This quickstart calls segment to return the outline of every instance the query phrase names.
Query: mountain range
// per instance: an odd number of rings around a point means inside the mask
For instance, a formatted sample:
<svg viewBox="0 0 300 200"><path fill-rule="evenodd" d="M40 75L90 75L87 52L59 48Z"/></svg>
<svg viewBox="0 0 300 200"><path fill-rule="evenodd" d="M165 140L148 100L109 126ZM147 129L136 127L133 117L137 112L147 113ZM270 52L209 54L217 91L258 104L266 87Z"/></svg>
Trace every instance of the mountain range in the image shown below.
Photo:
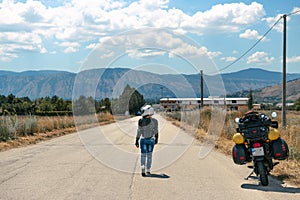
<svg viewBox="0 0 300 200"><path fill-rule="evenodd" d="M107 69L93 69L77 73L73 73L64 71L49 71L51 70L17 72L5 71L0 71L0 95L6 95L13 94L18 97L28 97L32 99L43 97L56 95L65 99L69 99L83 94L90 94L98 99L107 98L118 98L127 84L136 89L147 99L158 99L162 97L200 97L200 74L175 74L158 74L124 68L109 68ZM279 85L282 81L282 74L279 72L268 71L256 68L251 68L246 70L218 75L204 75L204 96L231 95L229 94L243 95L242 91L259 90L264 93L261 98L263 100L277 99L281 92ZM300 74L289 74L288 72L287 77L288 84L298 80L297 84L293 84L293 87L300 87ZM274 91L269 89L264 89L274 85ZM294 96L289 99L293 99L299 96L298 94L292 94ZM221 88L225 87L225 93Z"/></svg>
<svg viewBox="0 0 300 200"><path fill-rule="evenodd" d="M270 103L281 102L282 98L282 84L277 84L279 85L274 85L266 87L253 90L252 92L255 102L261 102ZM288 81L286 85L286 101L292 103L299 98L300 98L300 79L296 79L294 80ZM231 95L235 97L244 97L249 95L249 91L245 90L244 91L240 91L232 94Z"/></svg>

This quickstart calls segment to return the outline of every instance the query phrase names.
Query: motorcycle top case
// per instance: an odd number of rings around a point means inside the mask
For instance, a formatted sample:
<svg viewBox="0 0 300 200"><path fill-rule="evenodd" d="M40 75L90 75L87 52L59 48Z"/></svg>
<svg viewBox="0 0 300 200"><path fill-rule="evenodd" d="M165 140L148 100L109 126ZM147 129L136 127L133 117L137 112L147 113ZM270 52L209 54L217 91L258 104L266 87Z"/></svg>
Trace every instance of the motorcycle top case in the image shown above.
<svg viewBox="0 0 300 200"><path fill-rule="evenodd" d="M246 163L246 153L243 145L239 144L237 144L233 146L232 153L232 157L235 164L242 165Z"/></svg>
<svg viewBox="0 0 300 200"><path fill-rule="evenodd" d="M289 154L289 149L287 143L282 139L280 138L272 142L273 144L272 143L273 151L273 155L274 159L279 160L286 160L284 159L288 158Z"/></svg>

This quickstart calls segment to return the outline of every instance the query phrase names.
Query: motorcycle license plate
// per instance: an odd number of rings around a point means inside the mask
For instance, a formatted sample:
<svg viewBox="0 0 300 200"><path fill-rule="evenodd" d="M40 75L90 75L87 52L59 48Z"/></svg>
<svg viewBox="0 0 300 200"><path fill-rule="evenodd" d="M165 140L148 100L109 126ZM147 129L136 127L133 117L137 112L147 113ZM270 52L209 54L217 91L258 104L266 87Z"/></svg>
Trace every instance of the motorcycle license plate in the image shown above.
<svg viewBox="0 0 300 200"><path fill-rule="evenodd" d="M260 148L252 148L252 155L255 156L264 156L264 151L263 147L258 147Z"/></svg>

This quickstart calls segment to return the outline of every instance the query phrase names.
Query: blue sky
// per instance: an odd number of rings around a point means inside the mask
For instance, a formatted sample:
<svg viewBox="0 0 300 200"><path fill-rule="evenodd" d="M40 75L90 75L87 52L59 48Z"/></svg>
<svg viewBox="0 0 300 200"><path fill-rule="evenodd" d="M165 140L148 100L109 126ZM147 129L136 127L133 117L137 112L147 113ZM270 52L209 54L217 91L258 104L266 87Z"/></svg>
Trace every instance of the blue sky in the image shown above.
<svg viewBox="0 0 300 200"><path fill-rule="evenodd" d="M19 1L3 0L0 4L0 69L12 71L39 70L61 70L75 72L88 68L109 67L127 67L162 73L196 73L201 69L209 74L218 72L225 73L254 67L274 71L282 71L282 18L279 22L259 44L240 60L224 70L220 70L227 66L249 49L283 14L288 14L300 10L300 0L262 0L252 1L208 0L142 0L138 1L108 0L44 0L40 1L26 0ZM300 11L289 16L287 22L287 69L289 73L300 73L300 50L299 46L300 22Z"/></svg>

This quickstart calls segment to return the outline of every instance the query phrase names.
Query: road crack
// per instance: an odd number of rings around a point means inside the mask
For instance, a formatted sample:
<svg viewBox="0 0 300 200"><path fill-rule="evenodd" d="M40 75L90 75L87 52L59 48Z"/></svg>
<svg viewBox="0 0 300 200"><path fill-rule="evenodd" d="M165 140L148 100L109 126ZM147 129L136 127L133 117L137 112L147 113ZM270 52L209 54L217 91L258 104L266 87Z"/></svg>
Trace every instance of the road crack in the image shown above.
<svg viewBox="0 0 300 200"><path fill-rule="evenodd" d="M4 184L5 183L11 179L22 173L27 166L30 162L27 162L25 163L21 166L16 168L9 172L7 173L12 173L13 171L17 171L19 172L17 172L10 176L0 181L0 185ZM17 170L22 170L20 171Z"/></svg>
<svg viewBox="0 0 300 200"><path fill-rule="evenodd" d="M134 184L134 180L138 163L138 159L139 157L137 156L134 167L133 171L131 175L131 179L129 187L129 199L133 199L132 195L133 195Z"/></svg>

